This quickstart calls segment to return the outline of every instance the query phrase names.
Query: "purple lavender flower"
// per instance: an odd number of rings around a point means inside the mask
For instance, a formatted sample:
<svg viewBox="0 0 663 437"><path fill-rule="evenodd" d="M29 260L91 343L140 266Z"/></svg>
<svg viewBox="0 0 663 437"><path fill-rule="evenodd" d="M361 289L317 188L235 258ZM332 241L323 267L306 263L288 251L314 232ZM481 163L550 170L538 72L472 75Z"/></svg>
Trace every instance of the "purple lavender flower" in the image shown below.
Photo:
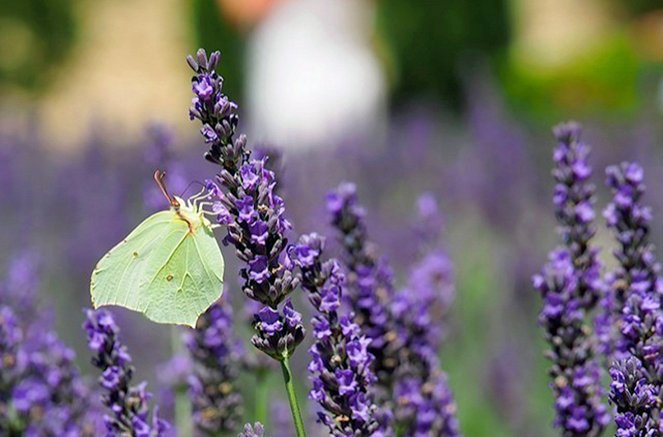
<svg viewBox="0 0 663 437"><path fill-rule="evenodd" d="M26 332L21 329L19 320L9 307L0 307L0 361L2 368L0 379L0 433L10 435L16 433L28 435L93 435L95 431L93 423L94 406L90 401L87 388L84 384L74 363L74 352L62 344L53 332L42 327L38 332Z"/></svg>
<svg viewBox="0 0 663 437"><path fill-rule="evenodd" d="M0 293L0 332L0 367L3 375L0 379L0 417L10 418L11 424L0 418L0 435L3 430L12 429L16 432L34 435L50 435L67 434L88 435L94 432L93 417L96 412L94 406L90 401L88 390L75 365L75 353L58 339L45 312L39 308L37 300L38 277L34 253L26 252L12 259Z"/></svg>
<svg viewBox="0 0 663 437"><path fill-rule="evenodd" d="M398 293L394 291L392 276L384 260L377 260L367 240L363 209L358 205L354 185L344 184L328 196L328 209L332 214L332 223L341 231L350 273L350 284L354 293L349 295L349 305L359 316L355 318L362 331L369 334L372 342L368 349L376 358L375 367L379 385L382 391L380 400L393 412L395 423L394 427L403 431L405 435L422 436L426 435L459 436L455 404L446 380L446 376L439 368L437 354L440 338L440 329L433 329L429 311L438 298L433 291L439 284L433 284L441 279L429 274L441 267L437 258L434 270L431 265L420 265L412 285L412 290L405 289ZM384 424L392 420L386 414L379 420ZM445 264L443 270L447 275L449 266Z"/></svg>
<svg viewBox="0 0 663 437"><path fill-rule="evenodd" d="M382 393L377 394L381 400L389 398L392 388L394 373L399 364L399 353L403 340L398 335L398 325L392 310L395 293L392 274L385 261L377 258L368 240L364 221L365 211L358 203L355 184L344 183L327 196L327 208L332 217L332 223L341 233L343 246L347 255L345 261L349 270L347 294L343 294L355 316L355 321L364 333L371 341L369 351L375 358L373 369L378 379L377 385Z"/></svg>
<svg viewBox="0 0 663 437"><path fill-rule="evenodd" d="M614 355L617 360L611 368L610 374L612 379L610 398L617 408L616 421L619 435L630 436L658 435L663 432L663 422L661 418L663 391L663 314L661 302L663 294L663 284L659 276L660 266L655 257L653 245L649 242L649 224L652 218L650 207L641 204L641 198L645 191L642 168L633 162L607 168L607 183L613 193L613 199L606 209L604 215L610 228L614 231L619 247L614 253L620 265L610 274L610 286L606 316L618 329Z"/></svg>
<svg viewBox="0 0 663 437"><path fill-rule="evenodd" d="M27 322L43 315L38 312L37 292L39 287L39 271L36 253L32 251L25 251L12 257L8 265L6 275L0 286L0 304L6 305L12 307L19 320Z"/></svg>
<svg viewBox="0 0 663 437"><path fill-rule="evenodd" d="M149 145L145 154L145 162L150 166L152 170L159 169L164 170L168 177L168 184L171 192L180 193L187 188L188 181L184 174L184 170L177 159L176 161L172 148L174 142L173 133L165 126L159 123L155 123L148 126L147 132L149 139ZM150 212L155 212L164 209L167 205L162 194L156 184L150 179L145 187L143 195L143 202Z"/></svg>
<svg viewBox="0 0 663 437"><path fill-rule="evenodd" d="M284 215L284 201L275 193L276 181L275 173L266 168L266 158L251 160L251 153L247 148L245 135L234 136L238 122L237 105L229 100L222 92L222 78L214 71L221 57L217 51L209 56L201 48L194 59L191 55L186 60L195 73L192 87L194 95L190 112L191 119L198 119L202 124L201 132L210 148L204 157L221 167L215 183L210 181L207 185L217 205L214 211L219 211L219 222L226 225L227 233L223 243L234 245L238 257L245 265L239 273L244 282L243 290L248 297L262 304L265 308L255 315L254 324L256 332L251 342L259 349L277 360L283 360L291 355L304 336L304 329L301 323L291 323L298 319L289 313L295 312L289 301L279 311L279 307L299 284L299 279L294 272L294 266L285 256L288 243L285 234L292 228Z"/></svg>
<svg viewBox="0 0 663 437"><path fill-rule="evenodd" d="M120 343L118 338L119 330L109 312L102 310L86 310L87 319L83 326L87 334L89 348L94 352L92 363L103 372L98 382L107 391L102 397L102 402L112 412L103 418L109 435L121 435L125 434L148 437L153 436L161 436L170 427L166 422L158 418L157 407L155 409L150 422L148 417L150 412L147 404L151 396L146 390L146 383L130 386L134 371L131 363L131 358L125 346Z"/></svg>
<svg viewBox="0 0 663 437"><path fill-rule="evenodd" d="M243 401L237 385L243 351L241 341L233 336L233 331L231 311L225 301L219 301L209 308L205 314L199 318L196 329L186 333L186 342L193 364L193 371L189 378L189 395L192 401L194 422L198 430L205 435L215 435L219 433L236 431L243 413L242 406Z"/></svg>
<svg viewBox="0 0 663 437"><path fill-rule="evenodd" d="M309 397L318 402L324 410L318 413L319 422L327 426L333 436L357 436L374 435L380 427L376 417L377 407L373 402L370 388L375 379L370 367L374 357L368 350L371 341L360 333L360 328L348 317L339 314L345 278L337 261L333 259L323 262L324 238L316 234L310 234L301 237L297 245L291 248L289 255L302 272L302 286L309 294L309 299L318 313L312 319L315 342L310 349L312 360L309 366L313 387Z"/></svg>
<svg viewBox="0 0 663 437"><path fill-rule="evenodd" d="M0 433L4 435L9 435L13 431L18 431L10 419L9 409L11 408L12 398L12 388L19 380L25 365L25 356L20 347L23 335L13 311L9 307L3 306L0 309L0 362L2 365L2 372L0 372Z"/></svg>
<svg viewBox="0 0 663 437"><path fill-rule="evenodd" d="M602 293L599 264L596 250L589 245L595 231L592 223L594 218L593 205L594 186L589 182L592 170L588 163L589 147L580 140L581 127L574 123L566 123L555 127L554 132L559 143L553 154L555 164L553 175L556 182L554 196L555 212L564 247L555 250L550 254L548 263L540 275L535 275L532 281L543 297L543 308L538 319L545 330L545 337L550 345L547 355L553 364L550 373L556 398L556 413L555 424L566 436L599 436L611 418L602 402L602 392L600 384L600 368L594 357L594 350L588 316L595 307Z"/></svg>

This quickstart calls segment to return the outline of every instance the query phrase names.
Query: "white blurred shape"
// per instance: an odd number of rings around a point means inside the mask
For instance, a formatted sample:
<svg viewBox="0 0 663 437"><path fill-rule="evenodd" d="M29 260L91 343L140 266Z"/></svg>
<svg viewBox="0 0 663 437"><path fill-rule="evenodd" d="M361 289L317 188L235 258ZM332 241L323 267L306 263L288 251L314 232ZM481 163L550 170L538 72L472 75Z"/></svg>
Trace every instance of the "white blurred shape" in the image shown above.
<svg viewBox="0 0 663 437"><path fill-rule="evenodd" d="M261 139L290 148L318 147L332 143L352 129L366 130L376 127L383 115L385 104L385 78L378 59L371 45L374 3L363 0L291 0L281 5L258 27L250 40L247 90L249 127L255 140Z"/></svg>

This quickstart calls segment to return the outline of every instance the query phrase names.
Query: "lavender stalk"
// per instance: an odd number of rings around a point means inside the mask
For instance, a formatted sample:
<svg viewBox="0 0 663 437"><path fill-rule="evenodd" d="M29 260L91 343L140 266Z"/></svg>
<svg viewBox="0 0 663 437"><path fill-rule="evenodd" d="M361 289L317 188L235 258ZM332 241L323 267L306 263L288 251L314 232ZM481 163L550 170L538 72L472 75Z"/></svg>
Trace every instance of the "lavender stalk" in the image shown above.
<svg viewBox="0 0 663 437"><path fill-rule="evenodd" d="M232 321L231 310L225 301L219 301L210 307L204 315L199 318L196 329L187 333L185 341L192 360L193 370L188 379L190 396L193 407L193 420L198 431L204 435L214 435L232 432L238 429L243 412L242 406L243 400L237 386L242 354L242 346L240 341L232 335Z"/></svg>
<svg viewBox="0 0 663 437"><path fill-rule="evenodd" d="M614 253L620 264L610 276L610 298L611 320L618 330L614 354L616 360L610 369L611 383L610 399L617 408L616 422L619 436L644 436L663 435L663 421L661 417L663 405L663 314L661 307L663 284L659 276L660 266L654 254L654 248L649 239L649 224L652 218L651 209L641 203L641 198L645 191L643 169L633 162L607 168L607 183L613 193L613 199L604 212L608 226L614 231L619 247Z"/></svg>
<svg viewBox="0 0 663 437"><path fill-rule="evenodd" d="M263 306L254 316L254 334L252 342L256 348L280 362L298 437L305 435L288 361L305 336L300 315L288 300L288 296L300 283L292 263L286 257L288 242L286 234L292 227L284 216L285 206L282 198L274 192L277 182L274 173L265 167L266 159L251 159L251 153L246 146L247 139L244 135L234 136L238 121L237 105L222 93L222 78L214 71L221 57L217 51L209 56L200 48L195 59L191 55L186 59L195 74L192 80L193 98L190 114L191 120L198 119L202 124L201 133L209 147L205 158L221 167L215 183L210 181L208 188L214 200L214 208L219 223L226 226L227 234L223 242L235 246L237 256L245 264L240 273L243 283L243 291L249 297Z"/></svg>
<svg viewBox="0 0 663 437"><path fill-rule="evenodd" d="M83 326L87 334L89 347L95 354L91 362L103 372L98 382L107 391L102 397L102 401L112 413L105 416L104 421L109 435L127 435L139 437L155 437L162 436L169 427L168 423L158 418L157 409L153 412L151 422L149 418L150 412L147 404L152 395L146 391L146 383L142 383L136 386L131 385L134 369L131 363L131 358L125 346L120 343L118 338L119 330L110 313L103 310L86 310L87 319Z"/></svg>
<svg viewBox="0 0 663 437"><path fill-rule="evenodd" d="M556 399L555 405L556 411L555 426L561 429L562 435L572 437L601 435L610 418L606 407L602 402L602 390L600 384L600 367L594 356L594 347L589 318L601 295L600 265L597 259L597 250L589 245L595 231L593 224L594 215L593 204L594 187L589 181L592 171L588 163L589 147L580 140L581 129L578 124L568 123L557 126L554 131L559 143L554 152L555 165L553 175L556 182L554 198L555 211L564 245L551 253L547 264L540 275L535 275L532 281L543 297L543 308L538 319L545 330L545 337L551 347L546 354L553 363L550 374Z"/></svg>
<svg viewBox="0 0 663 437"><path fill-rule="evenodd" d="M355 321L371 340L368 350L376 357L374 367L377 377L378 397L385 407L384 413L388 411L394 412L395 423L393 427L408 436L438 435L448 437L460 436L456 416L456 407L444 373L440 370L437 358L438 340L437 330L430 328L428 301L420 299L407 290L398 293L394 290L392 274L385 261L377 258L374 249L368 241L364 218L364 211L358 203L354 184L343 184L328 196L328 209L332 215L332 224L341 232L348 265L350 292L347 301L356 314ZM383 427L388 427L392 419L386 414L379 418Z"/></svg>
<svg viewBox="0 0 663 437"><path fill-rule="evenodd" d="M316 234L310 234L301 237L297 245L290 251L289 255L302 271L302 286L309 294L309 299L317 312L312 321L315 339L314 343L309 351L313 359L309 366L313 387L309 397L318 402L323 409L318 414L318 421L329 428L331 435L341 437L350 436L385 435L376 418L377 406L373 403L372 394L369 390L375 379L370 367L374 357L367 351L371 340L360 334L360 327L352 321L352 315L342 317L339 313L345 278L337 261L333 259L323 262L322 257L325 243L324 238Z"/></svg>

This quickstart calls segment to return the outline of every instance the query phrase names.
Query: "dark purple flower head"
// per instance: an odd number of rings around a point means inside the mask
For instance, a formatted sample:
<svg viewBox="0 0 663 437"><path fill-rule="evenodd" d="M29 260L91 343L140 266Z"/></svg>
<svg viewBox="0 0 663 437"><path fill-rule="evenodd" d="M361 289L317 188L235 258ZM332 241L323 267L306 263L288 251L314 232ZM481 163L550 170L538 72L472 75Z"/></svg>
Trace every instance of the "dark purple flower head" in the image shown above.
<svg viewBox="0 0 663 437"><path fill-rule="evenodd" d="M614 364L610 370L611 381L610 400L616 406L617 414L615 420L617 427L617 436L631 436L635 437L660 435L661 429L660 407L659 403L661 398L660 391L657 387L649 382L648 374L637 357L631 357Z"/></svg>
<svg viewBox="0 0 663 437"><path fill-rule="evenodd" d="M540 293L544 304L538 319L545 331L545 337L550 346L547 355L553 364L551 369L552 387L556 397L556 409L555 426L560 428L565 435L580 435L599 436L609 421L608 409L602 402L602 391L600 383L600 368L594 356L594 346L590 326L592 322L590 315L604 294L604 287L600 278L600 265L597 258L597 250L591 247L591 240L594 235L594 187L589 181L592 171L588 161L590 149L581 139L581 126L572 122L559 125L553 129L558 142L553 154L555 186L553 200L563 246L551 252L548 262L540 275L534 275L533 284ZM598 329L606 327L604 323L598 325Z"/></svg>
<svg viewBox="0 0 663 437"><path fill-rule="evenodd" d="M125 346L120 343L118 338L119 330L109 312L102 310L93 311L87 309L86 314L87 318L83 326L87 334L89 347L95 353L91 362L101 370L100 384L107 391L102 397L103 404L107 406L110 412L104 419L108 432L112 435L126 433L131 435L160 436L168 429L169 425L158 417L156 407L151 421L148 425L149 408L147 402L151 396L145 389L147 384L143 383L136 386L130 386L134 371L130 363L131 359Z"/></svg>
<svg viewBox="0 0 663 437"><path fill-rule="evenodd" d="M243 400L238 388L238 379L244 353L240 339L234 336L231 309L227 303L222 300L212 305L199 319L195 330L188 330L185 335L185 342L191 358L192 370L188 377L189 393L193 409L193 420L196 427L201 434L212 435L221 432L233 432L238 428L243 412L242 406Z"/></svg>
<svg viewBox="0 0 663 437"><path fill-rule="evenodd" d="M280 310L267 306L264 307L255 314L254 319L253 326L257 333L251 340L257 348L273 358L277 360L282 360L292 355L296 347L304 339L304 332L300 314L294 308L290 300L287 300Z"/></svg>

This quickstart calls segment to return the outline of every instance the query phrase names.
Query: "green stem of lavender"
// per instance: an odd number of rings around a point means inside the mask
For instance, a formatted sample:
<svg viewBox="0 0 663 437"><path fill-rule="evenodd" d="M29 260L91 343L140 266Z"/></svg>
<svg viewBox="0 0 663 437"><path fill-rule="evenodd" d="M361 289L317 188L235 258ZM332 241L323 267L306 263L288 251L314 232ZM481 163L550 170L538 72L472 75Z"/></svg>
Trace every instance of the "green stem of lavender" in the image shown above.
<svg viewBox="0 0 663 437"><path fill-rule="evenodd" d="M191 408L191 404L185 390L182 390L181 387L176 387L174 391L175 401L174 409L175 419L175 425L178 435L189 436L193 436L193 424L191 419L192 415ZM182 341L180 331L177 327L173 326L171 330L171 352L173 357L182 351Z"/></svg>
<svg viewBox="0 0 663 437"><path fill-rule="evenodd" d="M292 374L289 364L289 359L286 355L280 362L287 393L295 427L297 437L306 437L306 432L302 418L300 406L299 406L293 381Z"/></svg>
<svg viewBox="0 0 663 437"><path fill-rule="evenodd" d="M257 383L255 405L255 410L256 420L266 426L268 425L268 420L267 407L269 399L268 372L264 369L259 369L257 375Z"/></svg>

